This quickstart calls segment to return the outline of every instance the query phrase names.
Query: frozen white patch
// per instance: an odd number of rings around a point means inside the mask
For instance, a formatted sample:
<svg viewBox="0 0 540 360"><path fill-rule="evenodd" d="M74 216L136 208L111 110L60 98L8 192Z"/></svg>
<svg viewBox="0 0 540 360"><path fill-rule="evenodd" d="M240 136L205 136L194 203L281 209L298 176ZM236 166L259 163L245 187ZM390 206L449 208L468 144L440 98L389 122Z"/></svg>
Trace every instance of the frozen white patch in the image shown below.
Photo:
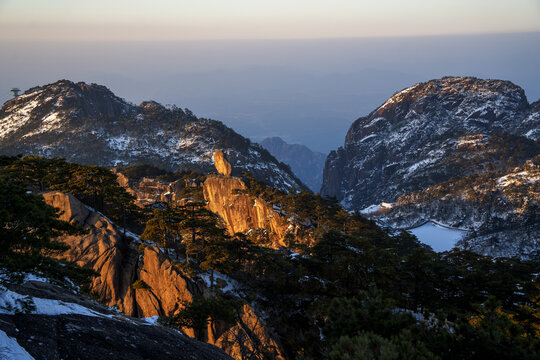
<svg viewBox="0 0 540 360"><path fill-rule="evenodd" d="M49 279L34 275L35 274L26 274L25 277L24 281L26 282L29 281L43 282L48 283L50 282Z"/></svg>
<svg viewBox="0 0 540 360"><path fill-rule="evenodd" d="M125 135L120 135L122 136L112 137L107 139L108 144L111 149L122 151L126 150L129 146L133 139Z"/></svg>
<svg viewBox="0 0 540 360"><path fill-rule="evenodd" d="M12 315L18 312L24 312L25 308L24 307L25 303L31 306L32 302L36 309L31 310L30 313L44 315L54 315L75 314L96 317L111 317L114 315L106 315L90 309L78 304L66 302L60 300L31 297L22 295L7 289L0 289L0 314L5 314Z"/></svg>
<svg viewBox="0 0 540 360"><path fill-rule="evenodd" d="M376 212L382 209L388 209L392 208L393 204L393 203L382 202L381 204L377 205L371 205L360 211L361 214L371 214Z"/></svg>
<svg viewBox="0 0 540 360"><path fill-rule="evenodd" d="M22 347L18 343L15 339L8 336L4 331L0 330L0 359L19 360L34 360L34 358Z"/></svg>
<svg viewBox="0 0 540 360"><path fill-rule="evenodd" d="M141 319L144 321L149 325L157 325L158 323L159 316L155 315L157 316L148 317L144 318Z"/></svg>
<svg viewBox="0 0 540 360"><path fill-rule="evenodd" d="M439 252L448 251L455 247L455 245L466 233L466 231L462 230L444 227L443 226L430 221L419 227L407 230L416 236L420 242L429 245L434 251Z"/></svg>
<svg viewBox="0 0 540 360"><path fill-rule="evenodd" d="M17 130L27 122L30 118L30 113L39 105L39 101L33 100L25 106L21 108L16 110L2 120L0 124L0 139L11 133Z"/></svg>
<svg viewBox="0 0 540 360"><path fill-rule="evenodd" d="M214 287L218 279L222 280L226 283L225 287L221 288L222 292L226 293L227 292L231 292L235 294L239 294L241 286L237 281L223 274L214 271ZM200 278L201 277L205 283L207 287L211 288L211 280L210 273L208 272L206 273L200 274Z"/></svg>

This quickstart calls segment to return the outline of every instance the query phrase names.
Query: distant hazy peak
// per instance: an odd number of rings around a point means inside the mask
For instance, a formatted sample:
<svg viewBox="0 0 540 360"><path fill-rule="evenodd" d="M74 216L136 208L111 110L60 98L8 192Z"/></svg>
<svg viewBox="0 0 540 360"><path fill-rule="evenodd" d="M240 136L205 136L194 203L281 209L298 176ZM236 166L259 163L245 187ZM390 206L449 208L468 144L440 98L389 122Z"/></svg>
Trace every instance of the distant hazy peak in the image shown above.
<svg viewBox="0 0 540 360"><path fill-rule="evenodd" d="M279 137L270 137L262 140L260 144L280 161L290 166L293 172L315 193L319 192L322 182L322 172L326 155L322 153L313 151L304 145L298 144L289 144Z"/></svg>

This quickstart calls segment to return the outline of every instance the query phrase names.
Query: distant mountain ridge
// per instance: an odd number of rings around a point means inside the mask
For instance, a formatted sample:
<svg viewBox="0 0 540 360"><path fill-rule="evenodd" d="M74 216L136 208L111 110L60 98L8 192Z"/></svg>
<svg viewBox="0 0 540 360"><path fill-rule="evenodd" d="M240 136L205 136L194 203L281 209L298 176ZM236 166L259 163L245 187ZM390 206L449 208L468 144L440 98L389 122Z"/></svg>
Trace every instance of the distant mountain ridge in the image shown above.
<svg viewBox="0 0 540 360"><path fill-rule="evenodd" d="M191 111L173 107L167 108L154 101L145 101L138 106L131 104L115 95L104 86L61 80L55 83L29 89L22 95L6 102L0 111L0 154L11 155L32 153L48 157L62 157L71 162L109 166L143 163L147 163L170 171L195 170L202 172L214 171L212 156L215 149L222 149L233 168L233 175L240 175L244 171L250 171L257 178L286 191L303 189L304 186L286 166L280 163L262 147L243 137L219 121L197 118Z"/></svg>
<svg viewBox="0 0 540 360"><path fill-rule="evenodd" d="M303 145L297 144L289 144L279 137L270 137L262 140L261 145L280 161L290 166L292 170L314 193L319 193L322 183L322 173L324 166L326 155L322 153L314 151Z"/></svg>

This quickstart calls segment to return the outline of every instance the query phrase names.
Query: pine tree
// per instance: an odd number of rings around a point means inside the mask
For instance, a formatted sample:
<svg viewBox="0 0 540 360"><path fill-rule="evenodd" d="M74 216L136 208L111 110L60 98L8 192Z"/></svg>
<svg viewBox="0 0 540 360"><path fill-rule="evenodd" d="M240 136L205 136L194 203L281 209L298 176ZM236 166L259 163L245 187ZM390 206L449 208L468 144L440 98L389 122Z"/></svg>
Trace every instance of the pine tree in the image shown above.
<svg viewBox="0 0 540 360"><path fill-rule="evenodd" d="M0 178L0 264L20 271L31 270L45 262L44 250L65 250L66 246L54 240L55 237L65 234L73 234L82 232L81 228L58 219L58 210L46 204L42 196L28 193L20 183L8 178Z"/></svg>

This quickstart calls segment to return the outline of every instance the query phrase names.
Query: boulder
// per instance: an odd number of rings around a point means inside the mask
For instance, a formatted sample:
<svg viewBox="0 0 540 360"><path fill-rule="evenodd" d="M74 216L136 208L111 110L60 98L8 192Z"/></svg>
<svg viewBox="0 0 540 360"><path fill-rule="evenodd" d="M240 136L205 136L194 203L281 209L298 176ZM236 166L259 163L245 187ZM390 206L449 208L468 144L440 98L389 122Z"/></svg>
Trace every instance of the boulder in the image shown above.
<svg viewBox="0 0 540 360"><path fill-rule="evenodd" d="M216 168L219 173L225 176L230 176L232 171L232 168L230 164L225 158L224 153L220 150L216 150L213 155L214 163L214 164Z"/></svg>

